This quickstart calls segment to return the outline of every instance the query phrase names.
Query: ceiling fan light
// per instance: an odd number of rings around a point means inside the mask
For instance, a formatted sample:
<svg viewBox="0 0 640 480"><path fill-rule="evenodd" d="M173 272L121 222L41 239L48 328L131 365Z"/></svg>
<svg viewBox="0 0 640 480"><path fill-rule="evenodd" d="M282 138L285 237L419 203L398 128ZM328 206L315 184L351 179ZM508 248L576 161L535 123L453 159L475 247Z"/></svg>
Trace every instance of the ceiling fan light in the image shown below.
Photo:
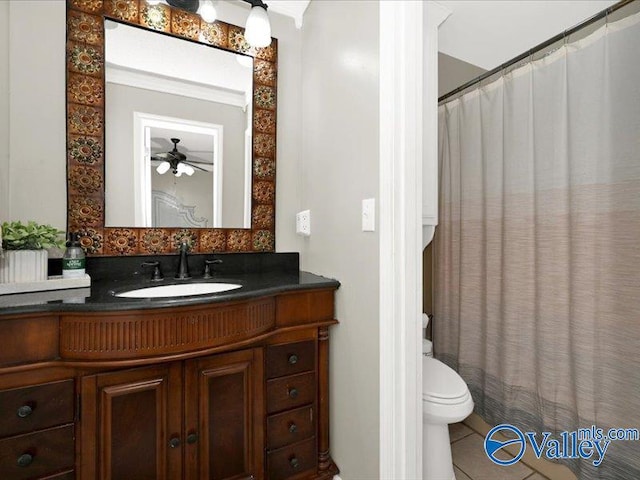
<svg viewBox="0 0 640 480"><path fill-rule="evenodd" d="M217 17L217 12L212 0L201 0L200 6L198 10L198 13L201 17L206 23L214 23Z"/></svg>
<svg viewBox="0 0 640 480"><path fill-rule="evenodd" d="M188 176L192 176L195 172L195 169L191 166L189 165L184 165L184 174L185 172Z"/></svg>
<svg viewBox="0 0 640 480"><path fill-rule="evenodd" d="M271 28L269 19L266 8L259 6L252 7L246 22L245 31L245 39L252 47L263 48L269 46L271 43Z"/></svg>
<svg viewBox="0 0 640 480"><path fill-rule="evenodd" d="M168 171L170 167L170 163L166 161L164 161L158 165L156 169L157 173L159 174L163 174L167 172Z"/></svg>

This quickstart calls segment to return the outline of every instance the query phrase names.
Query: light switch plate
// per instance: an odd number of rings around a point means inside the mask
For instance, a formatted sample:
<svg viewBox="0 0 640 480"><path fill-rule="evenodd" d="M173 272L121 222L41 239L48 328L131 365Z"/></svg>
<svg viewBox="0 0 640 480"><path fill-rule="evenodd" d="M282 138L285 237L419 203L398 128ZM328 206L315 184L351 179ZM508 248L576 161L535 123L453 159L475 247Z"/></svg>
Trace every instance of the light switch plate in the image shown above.
<svg viewBox="0 0 640 480"><path fill-rule="evenodd" d="M311 222L310 217L310 210L306 210L300 212L296 214L296 233L300 235L306 236L310 236L311 232L310 223Z"/></svg>
<svg viewBox="0 0 640 480"><path fill-rule="evenodd" d="M363 199L362 204L362 231L369 232L375 231L375 201L374 197L369 199Z"/></svg>

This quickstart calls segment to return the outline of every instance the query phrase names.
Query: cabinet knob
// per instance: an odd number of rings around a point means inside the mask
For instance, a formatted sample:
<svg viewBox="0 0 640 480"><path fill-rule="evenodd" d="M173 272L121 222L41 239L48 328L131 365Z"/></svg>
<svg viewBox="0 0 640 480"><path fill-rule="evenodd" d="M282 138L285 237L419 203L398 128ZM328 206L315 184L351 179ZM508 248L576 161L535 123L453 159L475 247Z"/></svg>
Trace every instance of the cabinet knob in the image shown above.
<svg viewBox="0 0 640 480"><path fill-rule="evenodd" d="M187 435L186 440L188 444L194 444L197 442L198 438L198 437L197 433L191 433Z"/></svg>
<svg viewBox="0 0 640 480"><path fill-rule="evenodd" d="M33 409L31 406L27 405L23 405L18 408L17 412L17 416L21 418L25 418L32 414L33 413Z"/></svg>
<svg viewBox="0 0 640 480"><path fill-rule="evenodd" d="M291 354L288 358L288 363L291 365L295 365L298 361L298 356L295 354Z"/></svg>
<svg viewBox="0 0 640 480"><path fill-rule="evenodd" d="M300 464L298 459L294 456L295 457L290 458L289 463L292 468L295 469L299 468Z"/></svg>
<svg viewBox="0 0 640 480"><path fill-rule="evenodd" d="M181 442L179 437L175 436L177 437L173 437L169 440L169 444L170 448L175 448L179 447Z"/></svg>
<svg viewBox="0 0 640 480"><path fill-rule="evenodd" d="M297 432L297 425L295 423L291 422L289 426L289 432L292 433L292 434Z"/></svg>
<svg viewBox="0 0 640 480"><path fill-rule="evenodd" d="M297 397L299 393L297 389L296 388L292 388L288 390L288 396L292 399L298 398Z"/></svg>
<svg viewBox="0 0 640 480"><path fill-rule="evenodd" d="M32 455L28 453L23 453L25 454L20 455L17 460L17 465L21 467L25 467L30 466L33 461L33 457Z"/></svg>

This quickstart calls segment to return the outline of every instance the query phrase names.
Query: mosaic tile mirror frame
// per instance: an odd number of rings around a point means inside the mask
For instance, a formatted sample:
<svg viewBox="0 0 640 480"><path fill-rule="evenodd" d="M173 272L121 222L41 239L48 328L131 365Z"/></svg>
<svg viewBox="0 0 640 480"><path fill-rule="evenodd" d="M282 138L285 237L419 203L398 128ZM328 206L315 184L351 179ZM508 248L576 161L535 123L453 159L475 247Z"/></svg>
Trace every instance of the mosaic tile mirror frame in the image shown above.
<svg viewBox="0 0 640 480"><path fill-rule="evenodd" d="M182 241L187 240L195 253L274 251L275 243L276 103L277 81L277 39L267 48L252 48L244 41L244 28L218 21L208 25L198 15L162 4L151 6L144 0L67 0L66 81L67 109L67 223L69 232L79 232L86 254L98 256L166 254L175 252ZM105 228L105 101L104 18L134 25L225 50L246 54L254 57L253 80L253 140L251 229L205 228Z"/></svg>

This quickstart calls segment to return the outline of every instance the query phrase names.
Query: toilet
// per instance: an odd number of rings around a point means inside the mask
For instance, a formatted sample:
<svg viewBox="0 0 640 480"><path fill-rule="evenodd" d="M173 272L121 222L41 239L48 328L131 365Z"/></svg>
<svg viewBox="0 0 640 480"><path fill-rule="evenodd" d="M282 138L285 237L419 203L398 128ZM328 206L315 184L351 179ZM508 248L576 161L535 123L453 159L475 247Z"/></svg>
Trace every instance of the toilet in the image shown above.
<svg viewBox="0 0 640 480"><path fill-rule="evenodd" d="M433 357L432 352L432 345L430 341L424 339L423 347L423 480L455 480L452 461L448 425L461 421L473 412L474 403L467 386L457 372ZM422 323L426 328L427 321Z"/></svg>

